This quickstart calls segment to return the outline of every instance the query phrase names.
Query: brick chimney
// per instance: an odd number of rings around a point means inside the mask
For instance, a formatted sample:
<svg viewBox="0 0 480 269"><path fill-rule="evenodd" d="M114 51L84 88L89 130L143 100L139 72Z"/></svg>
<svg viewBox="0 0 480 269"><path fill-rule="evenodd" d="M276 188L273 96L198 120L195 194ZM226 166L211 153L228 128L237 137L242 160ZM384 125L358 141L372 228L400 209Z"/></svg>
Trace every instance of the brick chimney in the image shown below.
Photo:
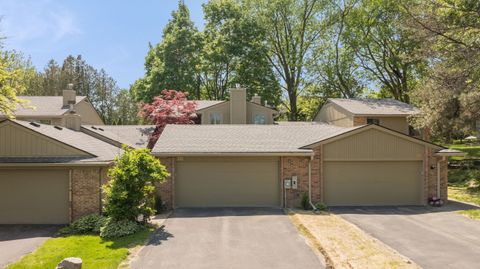
<svg viewBox="0 0 480 269"><path fill-rule="evenodd" d="M246 101L246 90L245 88L241 88L239 84L237 84L235 88L230 89L230 123L233 124L246 124L246 116L247 112Z"/></svg>
<svg viewBox="0 0 480 269"><path fill-rule="evenodd" d="M256 94L252 97L251 102L252 102L256 104L262 105L261 104L261 97L257 94Z"/></svg>
<svg viewBox="0 0 480 269"><path fill-rule="evenodd" d="M63 90L63 107L68 107L71 103L73 106L76 102L76 93L74 89L73 91L73 84L71 83L68 84L68 88L67 90Z"/></svg>

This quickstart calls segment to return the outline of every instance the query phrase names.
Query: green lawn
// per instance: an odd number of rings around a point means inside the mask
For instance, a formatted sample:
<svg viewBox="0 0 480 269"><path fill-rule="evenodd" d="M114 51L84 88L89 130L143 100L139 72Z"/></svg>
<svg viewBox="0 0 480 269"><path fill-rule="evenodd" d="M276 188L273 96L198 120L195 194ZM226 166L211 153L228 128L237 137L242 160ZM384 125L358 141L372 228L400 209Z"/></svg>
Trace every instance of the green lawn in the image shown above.
<svg viewBox="0 0 480 269"><path fill-rule="evenodd" d="M122 260L128 256L129 248L143 244L153 230L152 228L141 231L133 235L111 240L104 240L96 235L76 235L54 238L48 240L34 252L24 257L19 261L7 267L7 269L34 269L55 268L58 263L63 259L67 257L80 257L83 261L82 269L108 269L106 268L116 269Z"/></svg>
<svg viewBox="0 0 480 269"><path fill-rule="evenodd" d="M456 144L452 144L452 145L447 146L452 149L456 149L464 152L467 154L463 157L451 157L452 160L460 160L465 158L468 159L480 159L480 145L457 144Z"/></svg>

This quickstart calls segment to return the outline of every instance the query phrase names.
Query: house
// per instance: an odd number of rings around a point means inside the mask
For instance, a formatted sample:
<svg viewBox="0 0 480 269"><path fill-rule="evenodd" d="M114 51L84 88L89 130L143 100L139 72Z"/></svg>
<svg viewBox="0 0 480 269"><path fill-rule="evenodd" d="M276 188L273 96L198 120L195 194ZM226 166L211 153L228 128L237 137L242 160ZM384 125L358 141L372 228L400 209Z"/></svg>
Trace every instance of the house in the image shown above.
<svg viewBox="0 0 480 269"><path fill-rule="evenodd" d="M275 123L276 110L260 105L260 100L246 101L245 89L232 89L230 101L198 102L198 109L203 121L220 112L221 117L214 116L215 121L197 125L167 125L151 153L162 161L171 174L170 179L156 188L168 208L188 207L257 206L296 207L305 194L313 204L322 202L330 206L355 205L426 205L429 198L438 197L447 200L447 157L461 154L424 140L407 135L405 130L382 125L388 121L388 113L367 114L351 108L347 118L351 123L344 125L330 117L323 122ZM0 122L0 224L54 224L67 223L84 215L101 211L101 185L107 181L107 170L122 151L121 144L136 148L143 148L155 126L112 126L84 123L83 116L74 109L68 109L60 116L62 125L43 124L36 121L38 115L31 115L32 121L6 119ZM379 117L379 124L360 124L356 117ZM392 111L392 118L406 118L399 115ZM346 111L336 108L346 115Z"/></svg>
<svg viewBox="0 0 480 269"><path fill-rule="evenodd" d="M418 109L409 104L404 103L393 99L380 99L358 98L344 99L346 98L329 98L314 117L314 121L328 123L339 126L348 127L369 124L376 124L406 134L411 134L407 118L418 113Z"/></svg>
<svg viewBox="0 0 480 269"><path fill-rule="evenodd" d="M247 101L246 89L237 87L237 88L230 89L230 100L222 101L213 101L195 100L197 107L198 123L203 124L273 124L275 117L279 114L276 110L261 104L261 98L257 95L253 96L252 101Z"/></svg>
<svg viewBox="0 0 480 269"><path fill-rule="evenodd" d="M74 85L70 84L70 88L68 90L64 90L62 96L18 96L19 99L28 101L28 103L24 105L18 105L14 113L16 119L21 120L61 126L65 126L65 117L70 111L74 111L81 116L82 124L101 125L105 124L93 106L85 96L76 96L76 92L71 87ZM0 114L0 120L6 118L5 116Z"/></svg>
<svg viewBox="0 0 480 269"><path fill-rule="evenodd" d="M169 207L280 206L291 207L298 206L303 195L308 195L313 203L322 202L330 206L426 205L428 198L437 197L447 200L447 156L459 153L449 151L442 147L381 126L372 124L350 127L343 127L322 123L304 123L300 124L259 125L171 125L167 126L152 151L170 171L172 177L158 188L159 194ZM284 180L289 180L289 188L285 189Z"/></svg>

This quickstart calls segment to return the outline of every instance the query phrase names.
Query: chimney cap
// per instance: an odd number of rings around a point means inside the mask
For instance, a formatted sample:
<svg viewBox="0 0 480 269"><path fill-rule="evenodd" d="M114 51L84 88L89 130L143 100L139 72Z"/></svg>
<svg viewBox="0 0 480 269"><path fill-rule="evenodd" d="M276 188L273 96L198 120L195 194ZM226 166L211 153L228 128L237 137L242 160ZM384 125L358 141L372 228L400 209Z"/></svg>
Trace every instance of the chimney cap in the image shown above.
<svg viewBox="0 0 480 269"><path fill-rule="evenodd" d="M74 86L74 84L72 83L68 83L67 87L69 91L70 90L73 90Z"/></svg>
<svg viewBox="0 0 480 269"><path fill-rule="evenodd" d="M240 83L236 83L235 85L237 89L240 89L241 87Z"/></svg>

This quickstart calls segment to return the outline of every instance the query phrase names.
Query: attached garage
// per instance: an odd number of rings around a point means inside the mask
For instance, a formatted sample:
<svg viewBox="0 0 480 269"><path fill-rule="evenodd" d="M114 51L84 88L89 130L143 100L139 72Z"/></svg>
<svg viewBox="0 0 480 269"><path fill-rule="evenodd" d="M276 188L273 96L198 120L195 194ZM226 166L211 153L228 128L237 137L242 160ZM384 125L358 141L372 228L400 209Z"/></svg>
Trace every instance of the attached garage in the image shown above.
<svg viewBox="0 0 480 269"><path fill-rule="evenodd" d="M360 205L368 206L385 205L417 205L422 204L423 176L422 170L423 168L421 161L384 162L376 161L371 161L345 162L337 161L335 162L325 162L324 166L325 188L325 203L331 206Z"/></svg>
<svg viewBox="0 0 480 269"><path fill-rule="evenodd" d="M62 169L30 169L22 168L20 169L0 169L0 224L63 224L68 223L70 219L69 214L70 203L69 202L69 175L68 170Z"/></svg>
<svg viewBox="0 0 480 269"><path fill-rule="evenodd" d="M424 181L425 177L423 161L423 155L425 151L425 146L419 143L413 143L405 138L375 129L371 129L353 135L344 137L324 145L323 177L324 181L324 202L330 206L353 206L406 205L420 205L424 203Z"/></svg>
<svg viewBox="0 0 480 269"><path fill-rule="evenodd" d="M229 158L213 157L186 157L177 159L175 169L175 207L241 207L245 206L270 207L279 207L281 202L280 199L279 158L260 157L256 158L250 157L233 157Z"/></svg>

